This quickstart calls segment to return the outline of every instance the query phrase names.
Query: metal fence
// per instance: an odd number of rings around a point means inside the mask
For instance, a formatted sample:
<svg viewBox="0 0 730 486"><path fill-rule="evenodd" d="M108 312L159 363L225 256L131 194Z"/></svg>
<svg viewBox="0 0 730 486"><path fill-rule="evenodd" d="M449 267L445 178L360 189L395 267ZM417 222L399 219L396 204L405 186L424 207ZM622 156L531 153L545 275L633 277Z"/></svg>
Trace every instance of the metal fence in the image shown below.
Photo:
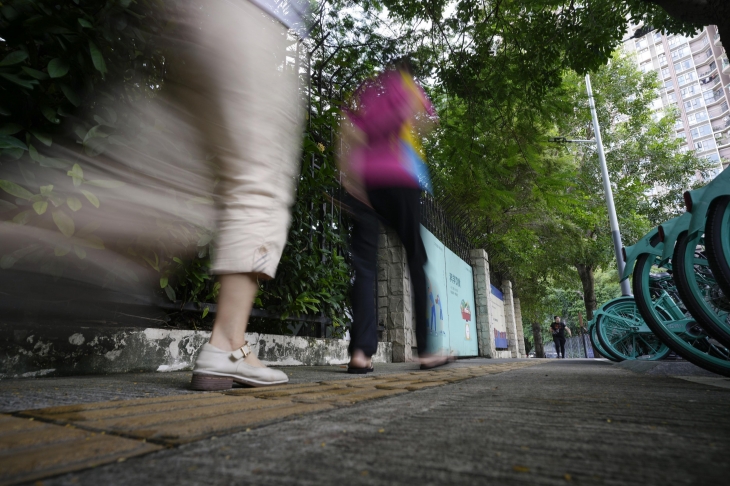
<svg viewBox="0 0 730 486"><path fill-rule="evenodd" d="M594 351L593 347L587 334L566 338L565 349L565 358L588 358L601 357L598 353ZM554 358L558 356L555 348L555 344L553 341L544 344L544 348L545 356L549 358Z"/></svg>

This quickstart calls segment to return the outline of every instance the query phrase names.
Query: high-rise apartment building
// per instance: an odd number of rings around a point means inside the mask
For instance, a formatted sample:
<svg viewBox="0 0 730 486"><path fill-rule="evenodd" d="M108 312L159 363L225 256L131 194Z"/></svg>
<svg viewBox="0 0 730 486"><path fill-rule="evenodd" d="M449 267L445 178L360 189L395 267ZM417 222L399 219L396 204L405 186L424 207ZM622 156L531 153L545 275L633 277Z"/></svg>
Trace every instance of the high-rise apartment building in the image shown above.
<svg viewBox="0 0 730 486"><path fill-rule="evenodd" d="M666 35L656 30L648 32L640 26L633 26L629 29L628 38L623 44L625 51L635 53L639 69L644 72L655 71L661 83L660 96L655 101L653 107L658 115L670 107L677 107L678 115L675 125L676 135L683 140L687 150L692 150L717 166L718 172L730 164L730 63L715 26L707 26L693 37L689 38L678 35Z"/></svg>

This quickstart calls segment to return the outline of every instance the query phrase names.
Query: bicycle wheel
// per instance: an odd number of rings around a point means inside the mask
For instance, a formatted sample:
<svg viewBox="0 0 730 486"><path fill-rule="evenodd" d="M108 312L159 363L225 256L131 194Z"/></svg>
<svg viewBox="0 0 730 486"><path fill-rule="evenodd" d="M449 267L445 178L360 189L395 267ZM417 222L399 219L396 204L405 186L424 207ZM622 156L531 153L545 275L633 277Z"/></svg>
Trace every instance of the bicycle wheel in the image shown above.
<svg viewBox="0 0 730 486"><path fill-rule="evenodd" d="M730 295L730 196L724 196L716 199L712 202L708 210L705 231L705 244L708 263L712 271L718 285L721 289L726 297Z"/></svg>
<svg viewBox="0 0 730 486"><path fill-rule="evenodd" d="M613 356L601 346L596 333L595 321L589 328L589 335L591 343L594 349L598 351L602 356L612 361L617 362L622 361Z"/></svg>
<svg viewBox="0 0 730 486"><path fill-rule="evenodd" d="M670 353L670 349L656 336L646 324L640 313L633 297L623 297L603 306L602 311L596 318L596 331L598 339L604 348L621 360L646 360L650 361L662 359Z"/></svg>
<svg viewBox="0 0 730 486"><path fill-rule="evenodd" d="M638 257L633 272L633 290L637 305L646 323L656 336L678 355L690 362L707 370L730 377L730 351L720 343L710 338L688 313L676 290L675 284L668 272L672 270L671 262L663 263L660 256L645 253ZM668 271L658 278L651 278L651 271L653 266L662 268Z"/></svg>
<svg viewBox="0 0 730 486"><path fill-rule="evenodd" d="M709 266L705 254L704 238L702 234L690 239L687 232L682 232L678 237L675 245L673 257L674 279L678 293L687 309L701 327L706 330L708 334L728 347L730 346L730 303L716 282L714 275Z"/></svg>

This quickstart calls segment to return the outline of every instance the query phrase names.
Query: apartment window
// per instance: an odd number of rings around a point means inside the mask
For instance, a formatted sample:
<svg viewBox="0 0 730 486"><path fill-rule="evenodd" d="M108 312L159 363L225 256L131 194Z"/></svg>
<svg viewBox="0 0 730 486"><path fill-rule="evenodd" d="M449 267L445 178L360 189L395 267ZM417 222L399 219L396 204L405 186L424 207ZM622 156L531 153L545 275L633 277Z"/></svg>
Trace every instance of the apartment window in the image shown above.
<svg viewBox="0 0 730 486"><path fill-rule="evenodd" d="M704 92L703 95L706 104L708 103L712 103L718 100L722 97L722 88L715 90L714 92L710 90Z"/></svg>
<svg viewBox="0 0 730 486"><path fill-rule="evenodd" d="M653 36L654 42L661 42L662 38L662 34L659 32L655 32Z"/></svg>
<svg viewBox="0 0 730 486"><path fill-rule="evenodd" d="M636 41L636 50L640 51L641 50L647 48L647 42L646 38L642 38L642 39Z"/></svg>
<svg viewBox="0 0 730 486"><path fill-rule="evenodd" d="M684 125L681 119L678 118L675 122L675 130L679 130L684 128Z"/></svg>
<svg viewBox="0 0 730 486"><path fill-rule="evenodd" d="M666 55L664 54L660 54L658 57L658 59L660 63L660 65L666 65L667 63Z"/></svg>
<svg viewBox="0 0 730 486"><path fill-rule="evenodd" d="M674 83L672 82L674 81L670 79L664 82L665 89L673 89Z"/></svg>
<svg viewBox="0 0 730 486"><path fill-rule="evenodd" d="M688 123L692 124L707 120L709 118L708 117L707 113L703 110L703 111L687 115Z"/></svg>
<svg viewBox="0 0 730 486"><path fill-rule="evenodd" d="M676 138L681 139L682 142L684 143L686 140L686 133L683 131L676 133Z"/></svg>
<svg viewBox="0 0 730 486"><path fill-rule="evenodd" d="M653 70L653 65L651 61L646 61L648 62L643 63L640 65L640 69L643 73L647 73Z"/></svg>
<svg viewBox="0 0 730 486"><path fill-rule="evenodd" d="M716 145L714 139L710 138L699 142L695 142L695 149L698 151L704 151L716 148Z"/></svg>
<svg viewBox="0 0 730 486"><path fill-rule="evenodd" d="M687 74L681 75L677 77L679 86L681 86L693 81L697 79L696 74L695 72L688 72Z"/></svg>
<svg viewBox="0 0 730 486"><path fill-rule="evenodd" d="M728 111L728 104L729 103L726 102L722 103L720 110L721 113L727 111Z"/></svg>
<svg viewBox="0 0 730 486"><path fill-rule="evenodd" d="M672 51L672 59L681 59L681 58L686 56L689 52L687 48L685 46L674 51Z"/></svg>
<svg viewBox="0 0 730 486"><path fill-rule="evenodd" d="M670 71L668 67L667 68L663 68L661 71L663 79L664 78L666 78L670 76Z"/></svg>
<svg viewBox="0 0 730 486"><path fill-rule="evenodd" d="M677 73L684 71L693 67L692 59L691 58L674 64L674 68Z"/></svg>
<svg viewBox="0 0 730 486"><path fill-rule="evenodd" d="M720 159L717 153L713 154L710 154L704 157L708 162L718 164L720 160Z"/></svg>
<svg viewBox="0 0 730 486"><path fill-rule="evenodd" d="M705 52L703 57L701 57L701 60L705 60L706 59L712 57L712 52L711 48L708 48Z"/></svg>
<svg viewBox="0 0 730 486"><path fill-rule="evenodd" d="M700 92L699 87L699 86L695 84L684 88L681 91L682 98L685 99L690 97Z"/></svg>
<svg viewBox="0 0 730 486"><path fill-rule="evenodd" d="M704 106L703 99L698 97L684 103L684 106L686 111L690 111L701 107Z"/></svg>
<svg viewBox="0 0 730 486"><path fill-rule="evenodd" d="M691 130L691 134L693 139L701 138L701 137L709 135L712 133L711 126L708 124L698 127L694 128Z"/></svg>
<svg viewBox="0 0 730 486"><path fill-rule="evenodd" d="M668 42L670 46L674 46L680 44L686 40L683 36L675 35L669 38Z"/></svg>
<svg viewBox="0 0 730 486"><path fill-rule="evenodd" d="M676 93L674 92L669 92L671 93L667 93L667 98L670 103L675 102L676 102L677 98Z"/></svg>

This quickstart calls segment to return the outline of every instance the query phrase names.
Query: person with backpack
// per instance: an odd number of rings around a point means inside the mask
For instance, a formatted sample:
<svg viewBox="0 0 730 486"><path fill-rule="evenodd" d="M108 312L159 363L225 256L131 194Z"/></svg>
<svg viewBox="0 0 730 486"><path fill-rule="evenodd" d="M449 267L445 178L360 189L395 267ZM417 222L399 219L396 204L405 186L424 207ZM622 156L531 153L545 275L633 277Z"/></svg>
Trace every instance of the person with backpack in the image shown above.
<svg viewBox="0 0 730 486"><path fill-rule="evenodd" d="M564 322L561 322L560 317L556 315L553 323L551 323L550 327L555 345L556 353L558 358L565 359L565 345L566 341L565 334L566 330L570 336L572 336L571 332Z"/></svg>
<svg viewBox="0 0 730 486"><path fill-rule="evenodd" d="M418 137L417 128L423 133L437 119L433 106L424 91L413 79L410 63L405 59L401 59L374 79L364 83L354 96L355 109L345 109L341 136L343 151L340 157L340 168L344 185L350 196L349 204L354 217L354 225L350 244L355 277L352 296L353 318L349 351L351 356L347 372L359 374L373 371L372 358L378 346L374 290L376 277L379 228L381 222L395 230L406 250L413 290L418 358L423 370L446 364L452 358L428 351L427 285L424 268L427 258L420 231L420 196L422 189L430 189L430 183Z"/></svg>

